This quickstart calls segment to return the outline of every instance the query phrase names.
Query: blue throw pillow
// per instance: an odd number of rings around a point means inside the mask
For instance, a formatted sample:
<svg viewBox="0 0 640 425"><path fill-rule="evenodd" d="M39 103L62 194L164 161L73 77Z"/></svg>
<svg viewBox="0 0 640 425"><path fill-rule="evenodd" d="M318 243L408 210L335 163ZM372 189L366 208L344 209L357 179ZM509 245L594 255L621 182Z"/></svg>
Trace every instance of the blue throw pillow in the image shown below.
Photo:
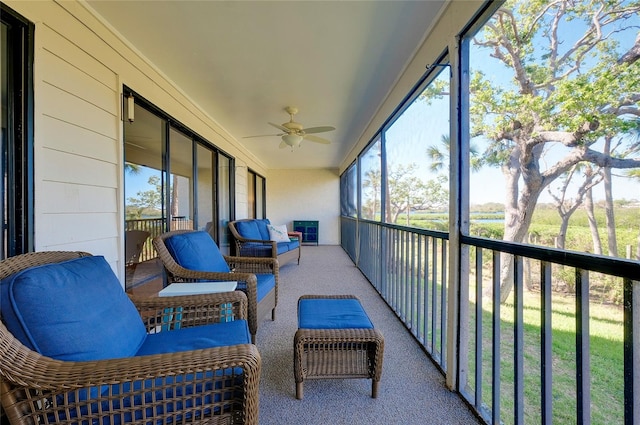
<svg viewBox="0 0 640 425"><path fill-rule="evenodd" d="M166 239L165 244L169 252L177 263L181 266L190 270L214 272L230 272L229 266L209 233L202 231L196 231L178 234Z"/></svg>
<svg viewBox="0 0 640 425"><path fill-rule="evenodd" d="M120 283L103 256L80 258L64 262L28 268L0 281L0 311L8 329L26 346L46 356L62 360L81 361L129 357L135 355L146 339L146 330L136 308L125 293Z"/></svg>

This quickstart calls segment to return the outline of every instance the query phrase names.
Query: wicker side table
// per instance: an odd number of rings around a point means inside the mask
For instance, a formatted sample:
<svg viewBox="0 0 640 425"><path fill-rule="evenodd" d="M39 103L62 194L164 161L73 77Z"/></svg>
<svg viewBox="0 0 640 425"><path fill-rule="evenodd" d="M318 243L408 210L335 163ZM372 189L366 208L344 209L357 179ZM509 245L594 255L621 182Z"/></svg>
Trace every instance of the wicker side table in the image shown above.
<svg viewBox="0 0 640 425"><path fill-rule="evenodd" d="M364 378L372 380L372 397L376 399L382 371L384 344L383 335L371 323L357 297L350 295L304 295L298 300L298 317L299 327L294 338L294 374L296 385L296 399L303 399L303 384L306 379L351 378ZM306 301L318 301L323 304L315 304L310 309ZM335 314L344 308L348 311L345 315Z"/></svg>

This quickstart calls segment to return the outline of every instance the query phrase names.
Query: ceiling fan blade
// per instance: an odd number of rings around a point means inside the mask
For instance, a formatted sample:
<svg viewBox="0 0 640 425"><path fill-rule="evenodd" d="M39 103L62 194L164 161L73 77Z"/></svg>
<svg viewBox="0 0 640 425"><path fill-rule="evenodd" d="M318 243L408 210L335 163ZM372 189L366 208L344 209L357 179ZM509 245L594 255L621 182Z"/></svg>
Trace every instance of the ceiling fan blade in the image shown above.
<svg viewBox="0 0 640 425"><path fill-rule="evenodd" d="M279 134L267 134L261 135L245 136L241 138L251 138L264 137L281 136L285 134L286 133L281 133Z"/></svg>
<svg viewBox="0 0 640 425"><path fill-rule="evenodd" d="M307 134L326 132L327 132L335 130L335 127L329 126L321 126L317 127L305 128L303 131Z"/></svg>
<svg viewBox="0 0 640 425"><path fill-rule="evenodd" d="M268 124L283 131L288 133L289 131L290 130L281 125L270 122L268 122Z"/></svg>
<svg viewBox="0 0 640 425"><path fill-rule="evenodd" d="M324 144L328 144L332 143L328 140L317 136L306 134L304 137L305 140L310 140L308 141Z"/></svg>

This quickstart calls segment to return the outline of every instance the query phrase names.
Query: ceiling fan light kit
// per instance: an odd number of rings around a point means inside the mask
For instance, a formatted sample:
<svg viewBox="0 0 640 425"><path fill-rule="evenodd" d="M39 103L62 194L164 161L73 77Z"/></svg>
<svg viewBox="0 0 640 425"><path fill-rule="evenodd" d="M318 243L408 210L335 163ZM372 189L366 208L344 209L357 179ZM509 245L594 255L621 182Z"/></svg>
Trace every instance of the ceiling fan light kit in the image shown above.
<svg viewBox="0 0 640 425"><path fill-rule="evenodd" d="M268 124L282 131L282 133L271 135L248 136L244 138L254 137L277 136L281 136L282 141L280 144L280 148L284 148L288 146L292 148L299 147L302 140L308 140L316 143L327 144L331 143L329 140L316 136L311 135L311 133L318 133L327 132L335 130L335 127L329 126L314 127L305 129L302 124L294 121L293 116L298 113L298 108L289 106L283 109L290 115L290 121L281 125L270 122Z"/></svg>
<svg viewBox="0 0 640 425"><path fill-rule="evenodd" d="M303 136L302 136L295 134L286 134L282 136L282 141L288 145L288 146L295 147L299 147L300 143L303 139Z"/></svg>

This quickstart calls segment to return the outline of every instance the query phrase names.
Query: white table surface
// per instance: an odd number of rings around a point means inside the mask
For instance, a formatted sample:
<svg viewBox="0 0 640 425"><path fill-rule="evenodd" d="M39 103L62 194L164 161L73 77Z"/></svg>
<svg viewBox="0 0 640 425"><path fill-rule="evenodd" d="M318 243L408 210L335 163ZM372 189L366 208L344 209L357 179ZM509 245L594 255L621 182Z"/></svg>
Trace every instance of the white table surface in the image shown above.
<svg viewBox="0 0 640 425"><path fill-rule="evenodd" d="M205 282L183 283L173 283L161 290L157 295L161 297L167 296L190 295L234 291L237 286L237 281L222 281L220 282Z"/></svg>

